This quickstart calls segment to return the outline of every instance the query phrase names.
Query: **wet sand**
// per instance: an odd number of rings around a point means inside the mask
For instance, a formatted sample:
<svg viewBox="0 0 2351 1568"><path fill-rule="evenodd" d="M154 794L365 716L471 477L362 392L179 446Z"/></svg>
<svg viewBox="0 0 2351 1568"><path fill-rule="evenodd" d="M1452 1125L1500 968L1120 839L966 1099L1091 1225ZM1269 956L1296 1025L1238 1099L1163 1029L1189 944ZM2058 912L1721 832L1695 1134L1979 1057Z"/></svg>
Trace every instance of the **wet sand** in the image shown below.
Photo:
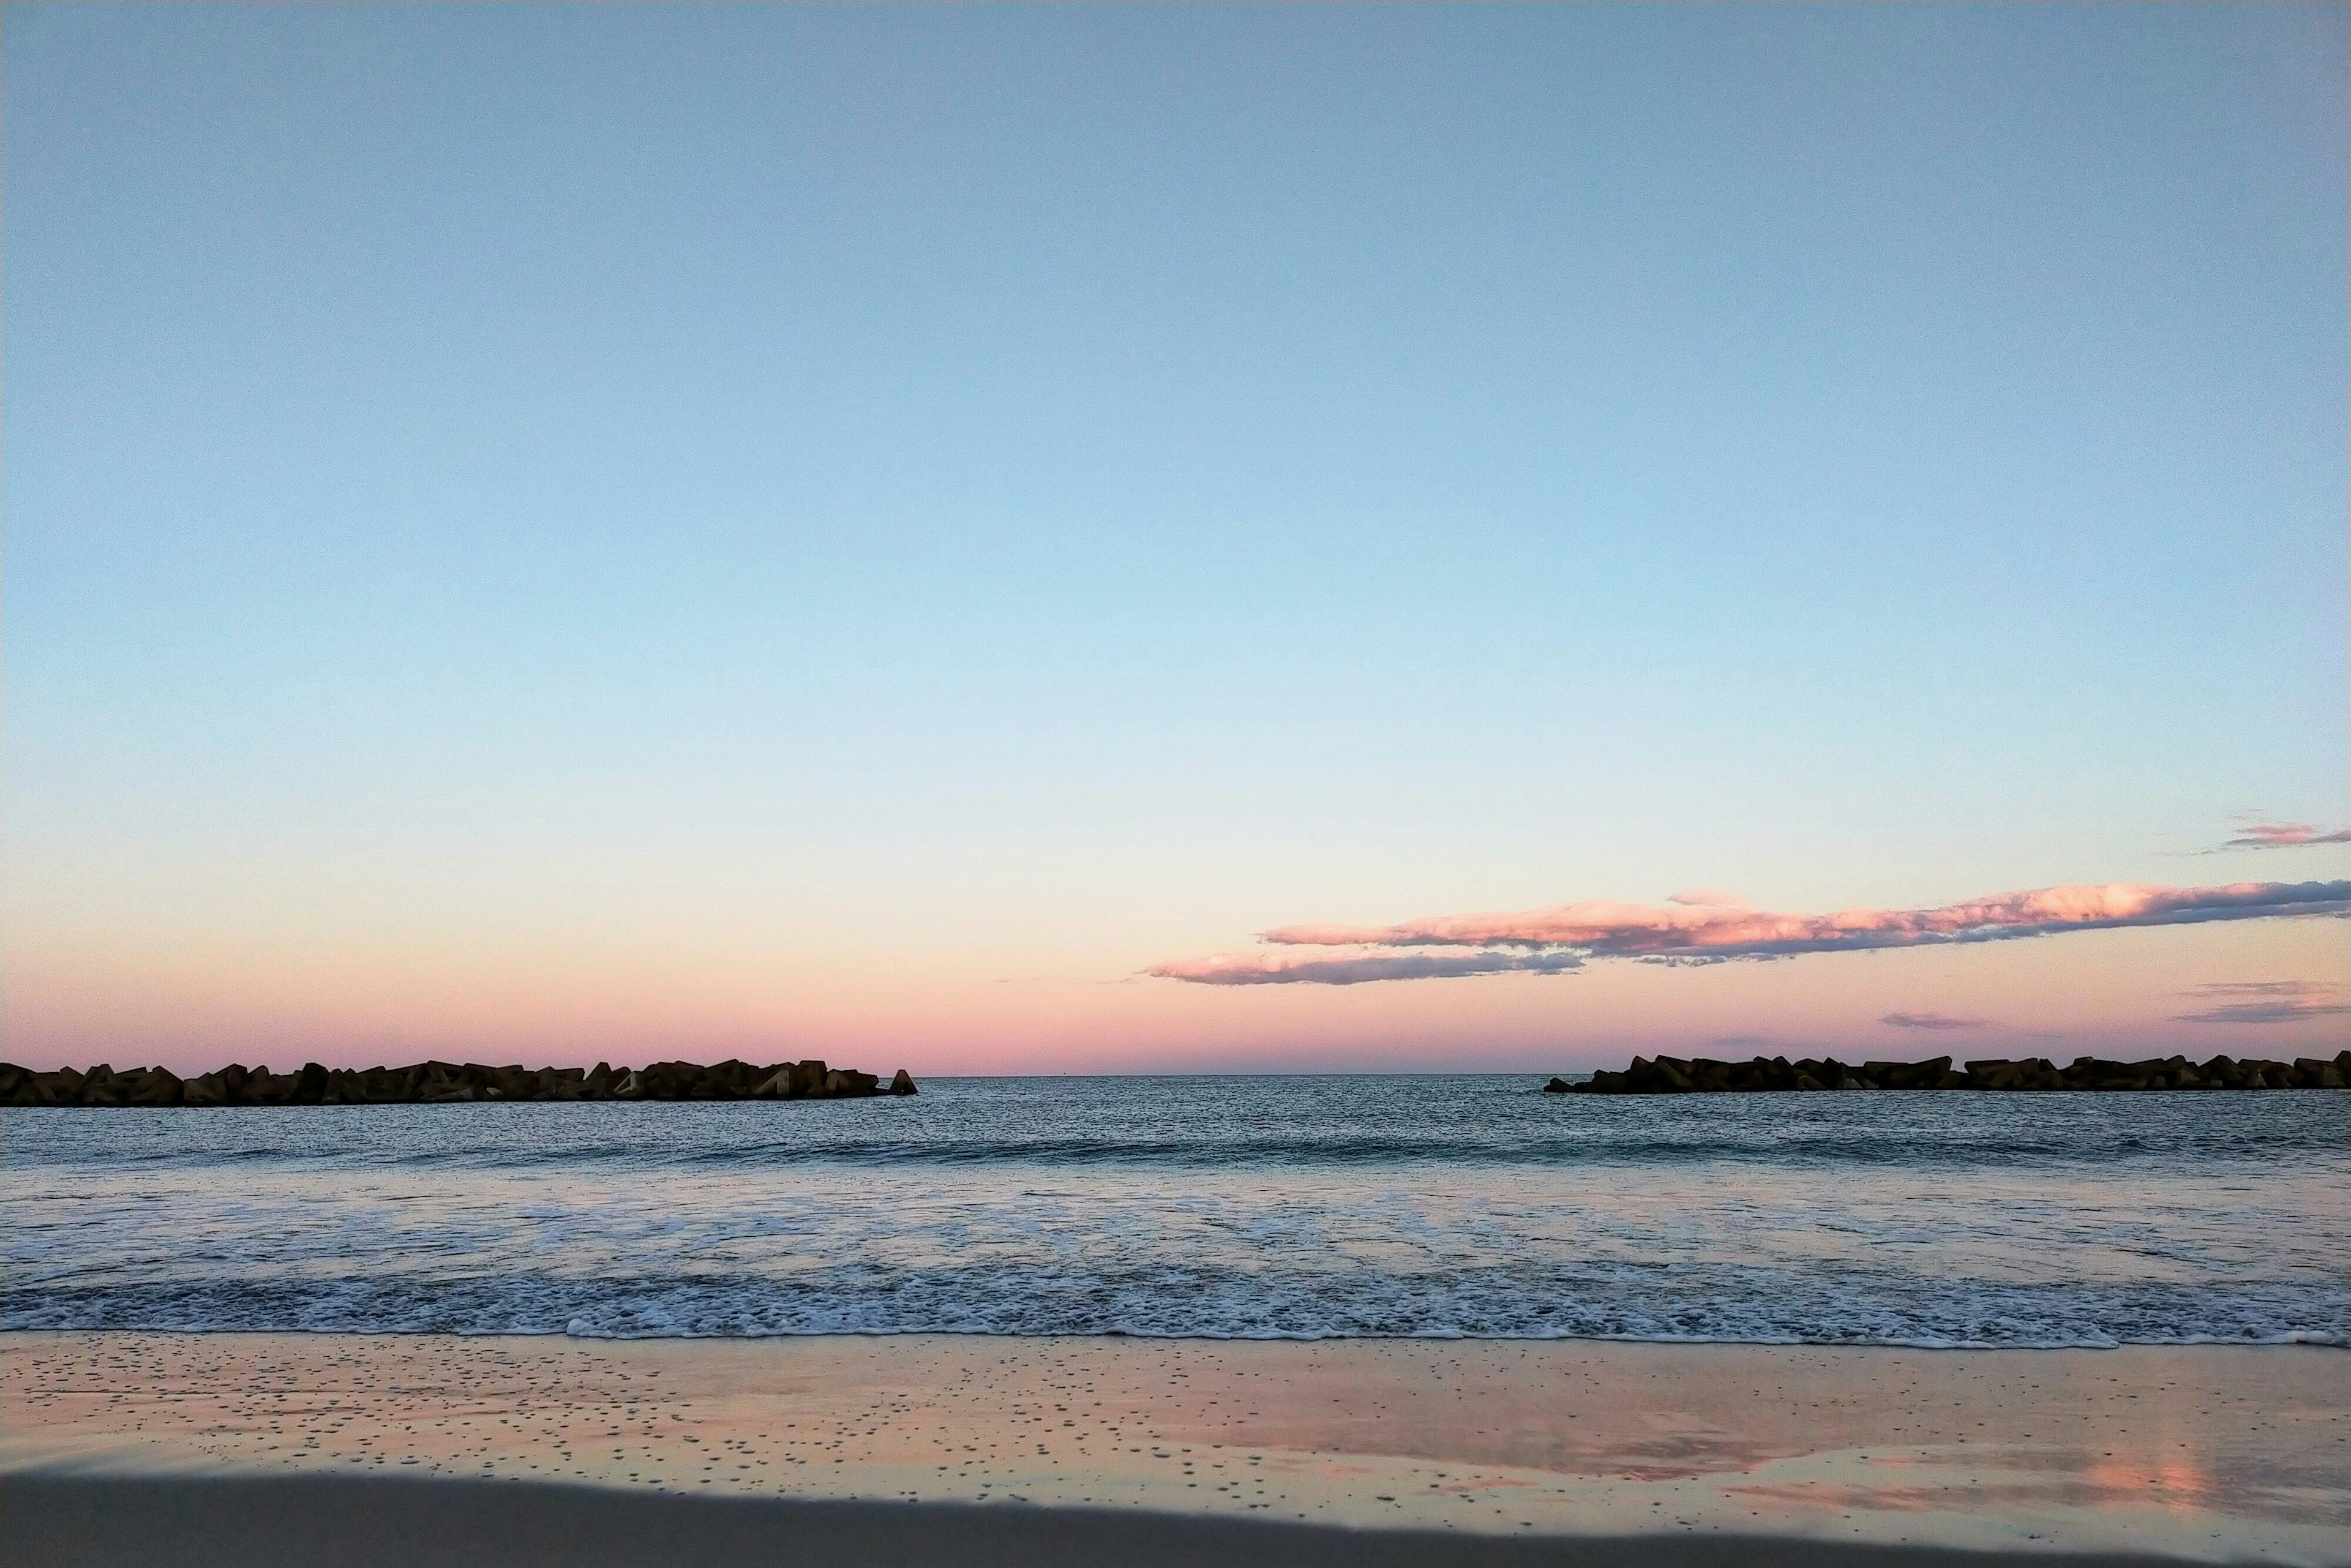
<svg viewBox="0 0 2351 1568"><path fill-rule="evenodd" d="M123 1560L139 1511L177 1521L178 1562L303 1559L299 1542L230 1546L239 1520L349 1534L333 1556L479 1509L551 1531L583 1510L623 1510L594 1539L612 1546L649 1529L676 1561L1079 1561L1117 1552L1141 1562L1346 1560L1633 1562L1754 1561L1761 1540L1802 1561L1888 1561L1919 1551L2351 1563L2351 1354L2314 1346L1998 1352L1504 1342L1356 1341L1313 1343L946 1337L627 1342L422 1336L24 1333L0 1335L0 1521L10 1563ZM450 1555L415 1539L407 1561L535 1562L524 1548ZM780 1558L741 1542L799 1542ZM78 1516L81 1532L26 1533Z"/></svg>
<svg viewBox="0 0 2351 1568"><path fill-rule="evenodd" d="M2015 1557L1929 1547L1877 1547L1753 1537L1501 1537L1258 1522L1168 1513L679 1497L526 1483L421 1482L331 1476L289 1479L62 1479L6 1477L8 1561L47 1568L410 1568L436 1563L496 1564L502 1568L726 1568L750 1564L953 1564L966 1568L1996 1568ZM2032 1561L2043 1568L2163 1568L2174 1560L2146 1555L2053 1553Z"/></svg>

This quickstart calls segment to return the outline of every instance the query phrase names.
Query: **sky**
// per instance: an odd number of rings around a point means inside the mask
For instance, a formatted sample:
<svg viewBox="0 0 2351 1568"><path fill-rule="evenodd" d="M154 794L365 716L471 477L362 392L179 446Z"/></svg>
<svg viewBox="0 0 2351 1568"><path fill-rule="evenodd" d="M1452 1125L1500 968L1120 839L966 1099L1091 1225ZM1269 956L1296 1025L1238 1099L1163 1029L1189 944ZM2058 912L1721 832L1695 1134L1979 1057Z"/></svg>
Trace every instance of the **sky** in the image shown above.
<svg viewBox="0 0 2351 1568"><path fill-rule="evenodd" d="M887 1072L1574 1070L1647 1053L1869 1057L2332 1053L2348 1044L2346 564L2348 28L2344 6L8 5L0 20L0 517L1 1050L27 1065L828 1059Z"/></svg>

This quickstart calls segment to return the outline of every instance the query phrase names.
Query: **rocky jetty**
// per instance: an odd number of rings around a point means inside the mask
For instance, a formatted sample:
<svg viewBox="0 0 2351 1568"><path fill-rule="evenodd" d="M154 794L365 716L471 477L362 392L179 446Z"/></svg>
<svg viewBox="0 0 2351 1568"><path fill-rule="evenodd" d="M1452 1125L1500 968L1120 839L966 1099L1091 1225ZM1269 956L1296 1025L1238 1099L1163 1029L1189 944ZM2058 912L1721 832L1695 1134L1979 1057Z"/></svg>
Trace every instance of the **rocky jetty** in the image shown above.
<svg viewBox="0 0 2351 1568"><path fill-rule="evenodd" d="M2299 1058L2291 1062L2219 1056L2199 1064L2181 1056L2122 1063L2085 1057L2062 1069L2044 1059L1970 1061L1957 1069L1949 1056L1920 1062L1869 1061L1854 1067L1836 1061L1758 1057L1747 1061L1635 1057L1625 1071L1598 1071L1587 1082L1571 1083L1556 1076L1544 1085L1545 1093L1658 1093L1869 1090L1958 1090L2001 1092L2344 1089L2351 1080L2351 1050L2331 1059Z"/></svg>
<svg viewBox="0 0 2351 1568"><path fill-rule="evenodd" d="M443 1103L492 1101L629 1101L834 1099L915 1094L915 1083L903 1068L885 1082L875 1075L812 1060L760 1066L731 1060L709 1066L671 1061L644 1067L547 1068L494 1067L433 1061L401 1068L329 1069L313 1062L290 1074L235 1065L184 1080L158 1066L117 1071L109 1065L41 1072L0 1061L0 1106L256 1106L379 1103Z"/></svg>

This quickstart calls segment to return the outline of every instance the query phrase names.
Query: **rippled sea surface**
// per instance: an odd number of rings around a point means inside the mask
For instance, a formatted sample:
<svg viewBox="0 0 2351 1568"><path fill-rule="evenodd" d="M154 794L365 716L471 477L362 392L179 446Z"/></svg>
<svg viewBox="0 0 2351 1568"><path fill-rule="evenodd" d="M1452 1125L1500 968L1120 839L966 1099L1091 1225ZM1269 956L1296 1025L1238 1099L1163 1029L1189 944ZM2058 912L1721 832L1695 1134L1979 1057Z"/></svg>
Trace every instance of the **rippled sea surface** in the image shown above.
<svg viewBox="0 0 2351 1568"><path fill-rule="evenodd" d="M2008 1345L2345 1340L2351 1237L2351 1095L2340 1092L2012 1095L1877 1093L1639 1097L1543 1096L1528 1076L1404 1077L932 1080L914 1100L778 1103L554 1104L0 1112L5 1328L280 1329L643 1336L937 1332L1262 1337L1415 1335Z"/></svg>

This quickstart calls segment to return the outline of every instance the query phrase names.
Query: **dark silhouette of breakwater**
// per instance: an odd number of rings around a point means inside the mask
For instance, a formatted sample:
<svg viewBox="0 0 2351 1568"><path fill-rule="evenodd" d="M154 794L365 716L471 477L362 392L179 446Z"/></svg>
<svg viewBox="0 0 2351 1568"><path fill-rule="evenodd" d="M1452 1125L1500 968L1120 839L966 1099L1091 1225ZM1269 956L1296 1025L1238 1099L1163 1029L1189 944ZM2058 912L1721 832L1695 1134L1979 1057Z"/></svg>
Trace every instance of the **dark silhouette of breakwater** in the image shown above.
<svg viewBox="0 0 2351 1568"><path fill-rule="evenodd" d="M288 1074L235 1065L185 1080L159 1066L117 1071L109 1065L41 1072L0 1061L0 1106L246 1106L507 1102L845 1099L916 1093L915 1082L903 1068L890 1080L813 1060L758 1066L731 1059L710 1066L672 1061L640 1068L520 1068L428 1061L400 1068L329 1069L314 1062Z"/></svg>
<svg viewBox="0 0 2351 1568"><path fill-rule="evenodd" d="M1597 1071L1589 1082L1575 1084L1554 1076L1543 1092L1565 1093L1656 1093L1867 1090L1954 1090L2003 1092L2094 1092L2310 1089L2343 1089L2351 1079L2351 1050L2330 1059L2300 1058L2292 1062L2218 1055L2199 1064L2180 1056L2126 1063L2084 1057L2061 1070L2046 1059L1971 1061L1957 1071L1949 1056L1916 1063L1872 1061L1851 1067L1834 1059L1791 1061L1782 1057L1729 1062L1701 1059L1635 1057L1626 1071Z"/></svg>

